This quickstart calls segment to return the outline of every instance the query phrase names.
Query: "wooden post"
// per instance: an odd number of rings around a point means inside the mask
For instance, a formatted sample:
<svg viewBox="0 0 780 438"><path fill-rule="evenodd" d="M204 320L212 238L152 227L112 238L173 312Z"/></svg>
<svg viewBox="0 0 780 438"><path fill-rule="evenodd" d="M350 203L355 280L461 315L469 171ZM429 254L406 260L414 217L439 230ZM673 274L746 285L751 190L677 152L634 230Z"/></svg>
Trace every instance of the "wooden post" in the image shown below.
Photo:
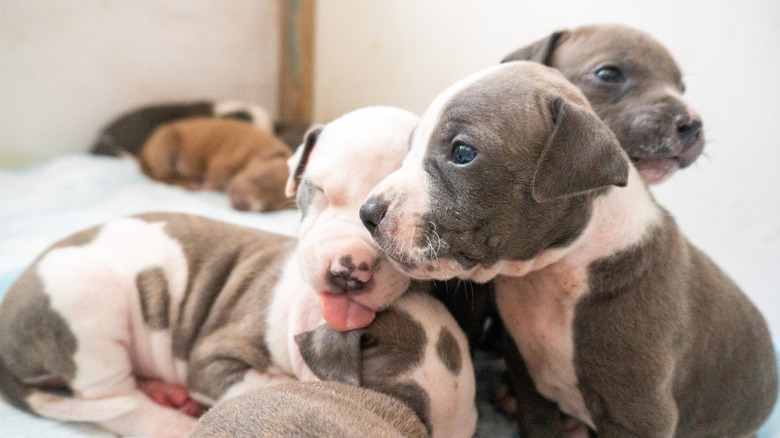
<svg viewBox="0 0 780 438"><path fill-rule="evenodd" d="M288 126L307 126L312 122L313 82L313 48L314 26L314 0L278 0L281 23L281 55L279 85L279 123Z"/></svg>

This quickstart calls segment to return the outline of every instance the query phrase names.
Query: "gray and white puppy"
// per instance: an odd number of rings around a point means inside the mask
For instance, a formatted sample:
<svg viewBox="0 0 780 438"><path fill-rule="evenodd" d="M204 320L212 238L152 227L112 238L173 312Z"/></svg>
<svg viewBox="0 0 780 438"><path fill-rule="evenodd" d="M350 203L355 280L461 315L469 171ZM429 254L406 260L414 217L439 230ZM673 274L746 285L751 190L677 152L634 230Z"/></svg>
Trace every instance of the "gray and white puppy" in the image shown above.
<svg viewBox="0 0 780 438"><path fill-rule="evenodd" d="M423 438L429 436L425 426L408 406L391 397L376 391L335 382L297 382L277 385L243 395L218 404L199 420L193 431L192 438L299 438L303 437L320 438Z"/></svg>
<svg viewBox="0 0 780 438"><path fill-rule="evenodd" d="M162 213L117 219L66 238L41 255L10 289L0 306L0 391L15 407L58 420L92 422L124 435L155 437L187 437L195 420L176 410L157 405L137 388L136 376L186 386L197 401L209 405L267 385L296 380L333 379L386 392L408 404L435 436L470 436L475 427L474 378L465 337L442 305L426 294L407 292L410 281L384 258L361 223L357 211L373 185L400 165L417 118L404 110L376 106L349 113L308 135L305 149L289 163L297 169L288 186L307 181L318 191L300 191L298 199L303 215L299 240L189 215ZM336 170L335 164L352 164L348 177ZM325 321L341 327L365 329L339 332L324 325Z"/></svg>
<svg viewBox="0 0 780 438"><path fill-rule="evenodd" d="M516 50L505 57L502 61L530 60L555 68L582 91L595 112L613 132L644 180L650 184L662 182L677 170L691 165L701 154L704 146L701 117L681 98L685 88L679 67L665 48L651 36L634 28L618 25L589 25L570 30L558 31L534 43Z"/></svg>
<svg viewBox="0 0 780 438"><path fill-rule="evenodd" d="M610 130L590 108L585 96L557 71L533 62L509 62L469 76L436 97L415 131L410 152L401 168L379 184L361 210L361 217L379 245L404 270L415 278L465 278L483 282L494 278L498 310L540 394L605 437L640 436L644 437L751 436L766 419L773 408L778 389L777 365L767 325L756 307L712 261L684 238L672 218L653 198ZM538 415L520 427L527 435L563 433ZM523 371L510 364L510 372Z"/></svg>

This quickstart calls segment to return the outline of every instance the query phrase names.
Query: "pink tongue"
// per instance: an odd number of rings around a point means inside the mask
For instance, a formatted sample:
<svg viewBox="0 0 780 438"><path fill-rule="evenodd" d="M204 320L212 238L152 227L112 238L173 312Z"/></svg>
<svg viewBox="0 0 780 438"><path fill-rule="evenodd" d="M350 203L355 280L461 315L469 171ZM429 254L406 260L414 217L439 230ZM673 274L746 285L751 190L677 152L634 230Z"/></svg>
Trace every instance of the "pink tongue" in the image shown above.
<svg viewBox="0 0 780 438"><path fill-rule="evenodd" d="M327 293L320 293L321 303L324 318L327 324L332 328L339 331L344 331L366 327L372 322L376 315L375 311L352 300L342 295L335 295Z"/></svg>

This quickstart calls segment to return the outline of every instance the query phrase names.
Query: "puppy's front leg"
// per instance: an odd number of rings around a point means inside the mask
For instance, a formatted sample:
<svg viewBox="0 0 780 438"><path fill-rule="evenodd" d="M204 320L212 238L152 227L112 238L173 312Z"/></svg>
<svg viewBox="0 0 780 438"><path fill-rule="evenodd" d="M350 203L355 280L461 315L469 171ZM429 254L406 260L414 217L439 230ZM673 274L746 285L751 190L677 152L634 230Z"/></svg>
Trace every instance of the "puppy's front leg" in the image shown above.
<svg viewBox="0 0 780 438"><path fill-rule="evenodd" d="M556 404L546 399L536 391L535 385L513 340L508 334L504 333L503 343L504 357L506 362L509 380L517 401L517 420L519 436L523 438L555 438L572 436L563 428L562 415Z"/></svg>
<svg viewBox="0 0 780 438"><path fill-rule="evenodd" d="M213 405L218 401L234 397L254 389L297 380L286 373L276 371L266 351L255 348L249 341L236 336L227 341L224 337L215 336L196 346L190 356L187 381L187 385L191 392L193 399L207 405Z"/></svg>

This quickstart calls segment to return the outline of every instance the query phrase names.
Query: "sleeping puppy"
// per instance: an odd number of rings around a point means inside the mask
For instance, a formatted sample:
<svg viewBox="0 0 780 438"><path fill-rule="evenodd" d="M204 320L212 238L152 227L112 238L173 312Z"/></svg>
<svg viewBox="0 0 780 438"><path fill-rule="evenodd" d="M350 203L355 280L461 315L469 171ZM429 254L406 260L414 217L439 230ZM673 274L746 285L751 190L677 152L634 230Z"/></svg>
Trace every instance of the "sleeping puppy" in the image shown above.
<svg viewBox="0 0 780 438"><path fill-rule="evenodd" d="M613 132L644 180L650 185L662 182L679 169L688 167L701 155L704 145L701 117L681 99L685 89L679 67L666 49L650 35L629 27L617 25L593 25L553 33L548 37L510 53L502 61L530 60L555 68L582 91L595 112Z"/></svg>
<svg viewBox="0 0 780 438"><path fill-rule="evenodd" d="M226 191L233 207L239 210L271 211L294 207L285 194L285 185L289 175L287 161L292 154L289 148L269 131L258 129L246 122L234 120L213 118L192 118L163 125L157 128L143 147L138 158L142 172L156 180L189 188Z"/></svg>
<svg viewBox="0 0 780 438"><path fill-rule="evenodd" d="M138 389L136 377L186 386L195 400L207 405L268 385L296 380L334 379L388 393L408 404L435 434L472 430L476 421L473 374L463 335L444 308L429 296L411 293L387 310L409 287L410 282L383 257L358 219L358 208L373 185L399 166L418 118L402 110L376 107L355 111L311 132L292 166L296 169L288 184L291 190L300 184L298 201L303 215L299 240L188 215L150 214L115 220L64 239L45 252L11 287L0 306L0 392L15 406L42 416L61 420L92 422L123 435L158 437L187 437L195 420L179 411L156 404ZM354 164L348 177L333 171L335 165ZM340 333L328 327L324 321L340 329L367 328Z"/></svg>
<svg viewBox="0 0 780 438"><path fill-rule="evenodd" d="M336 382L303 382L276 385L219 403L197 422L191 438L297 438L301 437L378 438L405 437L422 438L429 436L425 427L409 407L395 399L379 392Z"/></svg>
<svg viewBox="0 0 780 438"><path fill-rule="evenodd" d="M536 63L509 62L470 76L438 95L414 132L411 149L402 167L379 184L361 210L361 217L376 241L400 268L416 278L464 278L484 282L494 278L498 310L525 364L508 364L510 373L528 372L541 399L531 386L519 387L520 411L536 414L520 422L522 436L560 436L564 431L559 419L542 415L555 407L585 423L602 437L751 436L769 416L778 392L777 364L766 323L754 305L716 265L683 237L671 216L656 203L611 131L590 108L583 94L556 71Z"/></svg>
<svg viewBox="0 0 780 438"><path fill-rule="evenodd" d="M105 127L92 147L91 152L98 155L121 156L126 154L137 156L145 142L160 125L188 118L203 117L211 117L241 120L251 123L259 129L269 131L273 130L273 123L271 117L266 110L252 103L237 101L196 101L192 102L164 103L143 106L122 114Z"/></svg>

